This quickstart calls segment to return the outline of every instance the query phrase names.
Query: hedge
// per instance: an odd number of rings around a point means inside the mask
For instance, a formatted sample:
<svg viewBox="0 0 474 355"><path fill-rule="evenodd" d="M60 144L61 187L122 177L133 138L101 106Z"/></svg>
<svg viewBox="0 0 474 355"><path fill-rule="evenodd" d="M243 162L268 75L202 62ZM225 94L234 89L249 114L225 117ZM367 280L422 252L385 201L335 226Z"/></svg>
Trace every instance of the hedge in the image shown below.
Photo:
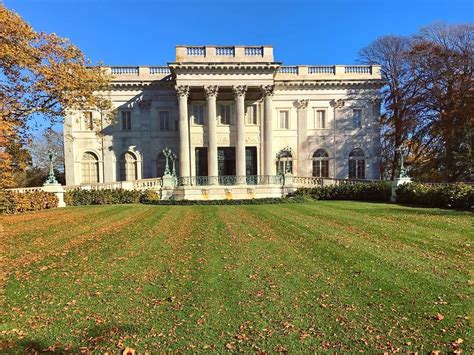
<svg viewBox="0 0 474 355"><path fill-rule="evenodd" d="M113 189L93 190L85 190L77 188L66 192L64 197L66 205L70 206L89 205L114 204L127 204L138 203L158 205L232 205L255 204L271 204L303 201L304 197L278 198L249 199L247 200L160 200L159 195L155 190L147 190L143 191L135 190Z"/></svg>
<svg viewBox="0 0 474 355"><path fill-rule="evenodd" d="M294 195L299 196L308 196L317 200L345 200L368 201L381 201L385 202L390 200L391 192L391 186L389 182L373 182L369 183L359 182L358 183L350 184L331 185L311 188L299 188Z"/></svg>
<svg viewBox="0 0 474 355"><path fill-rule="evenodd" d="M397 203L411 204L430 207L448 208L469 210L474 208L474 186L460 183L459 184L439 185L428 185L414 182L401 185L396 189Z"/></svg>
<svg viewBox="0 0 474 355"><path fill-rule="evenodd" d="M4 202L4 206L3 213L10 214L47 209L56 208L58 205L58 199L53 193L41 191L20 192L10 191L5 191Z"/></svg>
<svg viewBox="0 0 474 355"><path fill-rule="evenodd" d="M64 198L66 205L70 206L89 205L120 204L146 203L149 202L159 200L159 196L158 193L152 190L147 190L143 191L137 190L113 189L93 190L78 189L67 191L66 190Z"/></svg>

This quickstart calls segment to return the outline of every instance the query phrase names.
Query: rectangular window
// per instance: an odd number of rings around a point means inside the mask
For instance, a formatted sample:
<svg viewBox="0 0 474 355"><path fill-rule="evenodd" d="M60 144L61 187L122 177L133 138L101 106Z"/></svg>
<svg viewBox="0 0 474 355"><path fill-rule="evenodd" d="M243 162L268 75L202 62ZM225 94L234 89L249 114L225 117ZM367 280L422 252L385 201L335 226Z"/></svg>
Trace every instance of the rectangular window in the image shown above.
<svg viewBox="0 0 474 355"><path fill-rule="evenodd" d="M219 107L219 121L221 125L230 125L231 119L231 105L225 104L220 104Z"/></svg>
<svg viewBox="0 0 474 355"><path fill-rule="evenodd" d="M360 109L354 109L353 112L353 128L361 128L362 126L362 110Z"/></svg>
<svg viewBox="0 0 474 355"><path fill-rule="evenodd" d="M192 107L192 109L193 123L197 125L203 125L204 123L204 105L202 104L193 104Z"/></svg>
<svg viewBox="0 0 474 355"><path fill-rule="evenodd" d="M131 129L131 112L129 111L122 111L121 114L121 126L123 131L130 131Z"/></svg>
<svg viewBox="0 0 474 355"><path fill-rule="evenodd" d="M159 129L163 131L171 130L170 129L170 112L168 111L159 111Z"/></svg>
<svg viewBox="0 0 474 355"><path fill-rule="evenodd" d="M257 123L257 109L256 105L248 105L246 111L246 123L250 125L256 125Z"/></svg>
<svg viewBox="0 0 474 355"><path fill-rule="evenodd" d="M289 110L279 111L279 128L282 129L289 129Z"/></svg>
<svg viewBox="0 0 474 355"><path fill-rule="evenodd" d="M324 110L317 110L316 113L316 128L321 129L327 128L326 127L326 119L325 115L326 111Z"/></svg>
<svg viewBox="0 0 474 355"><path fill-rule="evenodd" d="M89 112L84 112L83 123L83 130L90 130L92 131L94 127L93 122L93 117L92 112L88 111Z"/></svg>

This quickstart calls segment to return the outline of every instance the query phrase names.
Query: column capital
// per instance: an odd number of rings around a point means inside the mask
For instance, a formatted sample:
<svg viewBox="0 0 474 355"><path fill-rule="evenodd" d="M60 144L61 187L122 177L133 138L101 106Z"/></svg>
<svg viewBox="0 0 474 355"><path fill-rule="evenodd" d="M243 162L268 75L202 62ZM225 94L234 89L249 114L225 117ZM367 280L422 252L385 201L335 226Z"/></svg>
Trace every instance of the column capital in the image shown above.
<svg viewBox="0 0 474 355"><path fill-rule="evenodd" d="M306 109L308 105L309 101L308 99L301 99L294 101L294 107L296 107L298 109Z"/></svg>
<svg viewBox="0 0 474 355"><path fill-rule="evenodd" d="M207 99L211 98L212 97L216 97L218 93L218 86L216 85L208 85L204 86L204 91Z"/></svg>
<svg viewBox="0 0 474 355"><path fill-rule="evenodd" d="M262 85L261 88L262 93L264 97L268 97L273 96L274 92L274 85Z"/></svg>
<svg viewBox="0 0 474 355"><path fill-rule="evenodd" d="M234 96L237 100L238 97L245 97L245 95L247 90L247 86L245 85L234 85L232 88L234 95Z"/></svg>
<svg viewBox="0 0 474 355"><path fill-rule="evenodd" d="M186 97L186 99L189 95L189 86L185 85L176 85L175 88L178 98L181 97Z"/></svg>
<svg viewBox="0 0 474 355"><path fill-rule="evenodd" d="M338 109L342 108L345 104L345 101L342 99L333 99L335 100L331 100L330 105L334 108Z"/></svg>

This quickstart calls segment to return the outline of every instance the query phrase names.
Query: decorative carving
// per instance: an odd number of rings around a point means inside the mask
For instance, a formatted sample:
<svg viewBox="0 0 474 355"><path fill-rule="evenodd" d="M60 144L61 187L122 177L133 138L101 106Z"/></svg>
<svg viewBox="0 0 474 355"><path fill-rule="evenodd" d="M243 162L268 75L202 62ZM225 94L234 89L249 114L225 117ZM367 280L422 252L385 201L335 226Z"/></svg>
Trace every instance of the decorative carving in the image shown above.
<svg viewBox="0 0 474 355"><path fill-rule="evenodd" d="M217 142L219 144L228 144L230 141L228 136L220 135L219 137L218 135Z"/></svg>
<svg viewBox="0 0 474 355"><path fill-rule="evenodd" d="M176 92L178 97L186 97L186 99L189 95L189 86L185 85L176 85L175 88Z"/></svg>
<svg viewBox="0 0 474 355"><path fill-rule="evenodd" d="M306 109L308 105L309 101L308 99L302 99L294 101L294 107L296 107L298 109Z"/></svg>
<svg viewBox="0 0 474 355"><path fill-rule="evenodd" d="M202 136L191 136L191 143L196 145L200 144L201 145L203 144L203 140Z"/></svg>
<svg viewBox="0 0 474 355"><path fill-rule="evenodd" d="M264 97L268 97L273 96L274 92L274 85L262 85L261 88L262 93Z"/></svg>
<svg viewBox="0 0 474 355"><path fill-rule="evenodd" d="M259 137L257 136L246 136L245 139L245 143L259 143L260 141Z"/></svg>
<svg viewBox="0 0 474 355"><path fill-rule="evenodd" d="M235 98L242 97L244 97L246 93L247 89L247 86L245 85L236 85L238 86L233 86L232 89L234 93Z"/></svg>
<svg viewBox="0 0 474 355"><path fill-rule="evenodd" d="M206 85L208 86L204 86L204 90L206 97L207 98L216 97L218 93L218 86L216 85Z"/></svg>
<svg viewBox="0 0 474 355"><path fill-rule="evenodd" d="M343 106L344 108L345 102L343 99L338 99L336 100L331 100L330 105L335 108L338 109L342 108Z"/></svg>

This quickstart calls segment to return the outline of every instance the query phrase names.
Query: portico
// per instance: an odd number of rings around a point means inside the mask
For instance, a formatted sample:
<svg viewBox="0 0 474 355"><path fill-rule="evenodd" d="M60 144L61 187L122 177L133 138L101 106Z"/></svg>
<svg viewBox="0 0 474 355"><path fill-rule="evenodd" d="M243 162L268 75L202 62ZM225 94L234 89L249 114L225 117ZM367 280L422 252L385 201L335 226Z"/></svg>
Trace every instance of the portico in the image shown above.
<svg viewBox="0 0 474 355"><path fill-rule="evenodd" d="M190 87L186 85L177 85L176 89L179 105L179 176L183 178L183 185L187 184L186 177L199 176L196 172L204 170L197 168L196 161L192 164L193 148L197 148L191 145L190 127L188 120L189 115L188 108L193 105L189 95L194 91L198 94L203 91L206 101L206 117L203 123L203 132L207 139L207 145L198 148L207 148L206 161L207 169L208 185L214 185L219 184L219 176L227 174L219 168L218 135L221 139L222 147L234 147L235 165L231 170L235 173L227 175L235 175L235 184L246 184L246 175L257 175L256 169L247 166L248 164L257 166L253 160L258 159L256 154L249 149L258 147L246 146L246 96L248 89L247 85L234 85L230 87L214 85L207 85L200 87ZM254 98L259 97L256 101L263 101L263 135L264 139L262 159L268 163L263 165L263 170L259 175L274 175L274 158L272 152L272 136L271 132L272 122L272 103L273 85L268 85L252 88ZM217 103L220 89L223 96L228 99L231 92L233 99L233 107L235 112L227 130L223 129L218 133L218 126ZM225 154L220 155L225 159ZM199 144L199 140L193 141ZM200 158L202 163L203 154Z"/></svg>

